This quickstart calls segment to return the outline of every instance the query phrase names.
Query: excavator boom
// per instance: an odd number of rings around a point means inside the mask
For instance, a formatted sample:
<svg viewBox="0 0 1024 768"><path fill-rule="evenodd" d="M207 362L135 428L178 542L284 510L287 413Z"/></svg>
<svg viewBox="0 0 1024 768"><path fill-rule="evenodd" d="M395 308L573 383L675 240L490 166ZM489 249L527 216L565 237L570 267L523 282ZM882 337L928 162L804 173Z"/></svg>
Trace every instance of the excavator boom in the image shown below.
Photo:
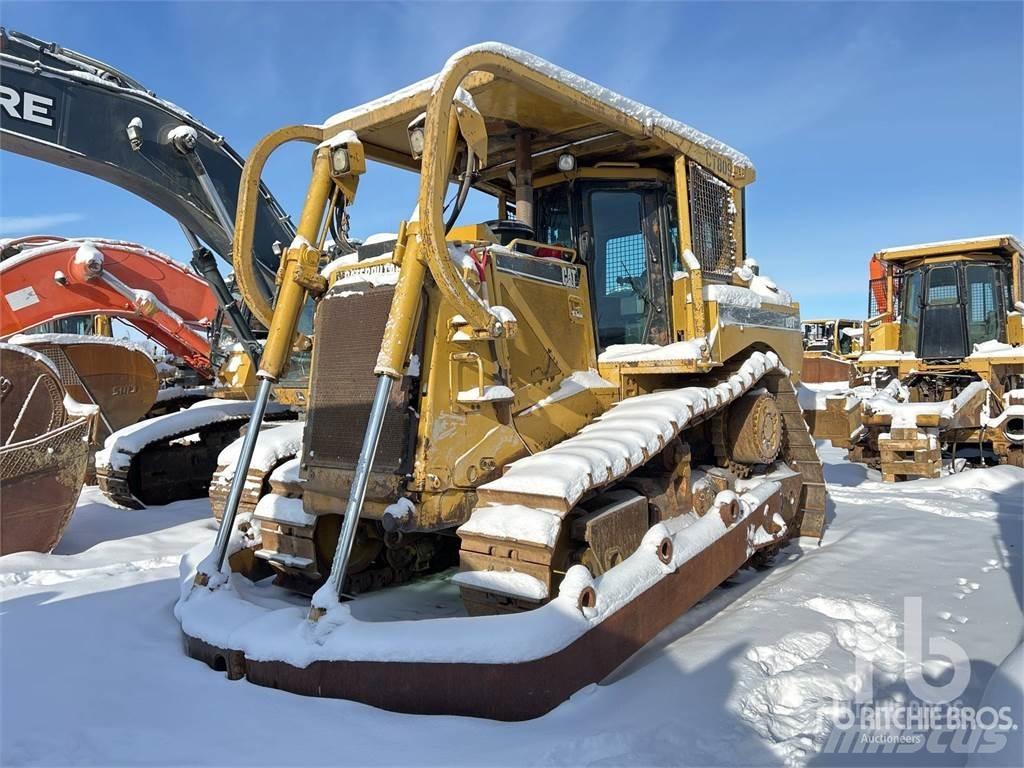
<svg viewBox="0 0 1024 768"><path fill-rule="evenodd" d="M0 132L5 150L94 176L131 192L162 209L203 240L223 259L230 261L233 221L223 222L219 207L233 216L244 160L217 134L179 107L162 99L126 75L107 65L58 45L0 28ZM272 297L278 260L273 244L290 242L295 232L286 214L264 184L259 190L252 251L261 292ZM197 172L197 161L205 172L205 180ZM220 200L210 197L212 189Z"/></svg>
<svg viewBox="0 0 1024 768"><path fill-rule="evenodd" d="M117 241L58 239L16 254L0 262L0 276L3 282L3 300L0 304L0 337L7 337L51 320L78 315L103 314L122 318L174 354L179 356L204 377L211 378L210 345L205 332L217 312L216 300L205 282L168 257L137 244Z"/></svg>

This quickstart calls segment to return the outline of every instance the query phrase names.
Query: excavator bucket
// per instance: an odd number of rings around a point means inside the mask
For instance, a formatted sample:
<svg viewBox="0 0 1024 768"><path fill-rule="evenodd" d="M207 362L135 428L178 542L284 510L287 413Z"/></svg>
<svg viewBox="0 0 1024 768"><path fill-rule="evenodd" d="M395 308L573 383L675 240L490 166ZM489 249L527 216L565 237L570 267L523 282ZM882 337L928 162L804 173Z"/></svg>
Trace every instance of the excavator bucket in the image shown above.
<svg viewBox="0 0 1024 768"><path fill-rule="evenodd" d="M60 375L61 384L72 397L79 402L94 404L99 407L100 428L96 437L100 442L111 433L142 419L155 402L159 382L154 363L144 351L134 345L105 337L67 334L24 334L13 337L15 343L40 353L53 362Z"/></svg>
<svg viewBox="0 0 1024 768"><path fill-rule="evenodd" d="M21 551L48 552L57 544L73 512L86 475L90 438L95 428L97 407L80 405L66 393L57 370L49 360L33 350L11 344L0 344L0 435L0 491L4 500L0 513L0 555Z"/></svg>

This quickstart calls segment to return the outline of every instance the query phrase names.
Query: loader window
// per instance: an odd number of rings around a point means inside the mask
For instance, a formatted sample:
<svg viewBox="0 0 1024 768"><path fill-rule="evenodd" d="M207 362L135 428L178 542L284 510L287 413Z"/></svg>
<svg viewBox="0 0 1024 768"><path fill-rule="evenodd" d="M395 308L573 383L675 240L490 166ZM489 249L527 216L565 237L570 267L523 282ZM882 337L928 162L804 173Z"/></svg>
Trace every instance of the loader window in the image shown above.
<svg viewBox="0 0 1024 768"><path fill-rule="evenodd" d="M646 321L651 301L649 278L646 266L648 257L643 232L643 198L641 192L629 190L594 191L590 197L590 207L593 224L594 250L593 280L599 341L602 348L615 344L644 342Z"/></svg>
<svg viewBox="0 0 1024 768"><path fill-rule="evenodd" d="M965 269L967 293L968 344L972 345L990 340L1001 340L1005 335L1004 322L1005 314L1000 311L996 270L988 265L970 265Z"/></svg>

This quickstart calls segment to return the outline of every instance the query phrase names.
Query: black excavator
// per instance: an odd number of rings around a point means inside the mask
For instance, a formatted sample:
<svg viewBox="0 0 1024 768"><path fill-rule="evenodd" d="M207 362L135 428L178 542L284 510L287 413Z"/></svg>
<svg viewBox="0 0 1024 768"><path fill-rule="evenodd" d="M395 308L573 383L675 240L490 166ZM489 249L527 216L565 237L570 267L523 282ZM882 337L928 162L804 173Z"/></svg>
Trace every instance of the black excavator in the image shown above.
<svg viewBox="0 0 1024 768"><path fill-rule="evenodd" d="M243 306L218 268L214 253L229 264L243 158L220 136L183 109L163 99L114 67L72 50L0 27L0 135L4 150L93 176L125 189L168 213L179 223L192 252L191 266L207 281L218 300L220 313L210 332L215 364L222 362L237 340L254 361L258 360L265 330ZM167 414L158 439L141 447L134 441L131 456L122 456L116 473L99 472L100 485L113 500L129 506L164 503L205 493L221 447L235 438L248 415L219 421L199 429L200 439L187 446L175 445L174 440L197 432L193 419L178 429L172 419L178 414ZM291 220L266 186L261 184L252 253L261 292L272 302L281 244L291 243L295 231ZM290 378L281 387L304 392L309 360L298 359L290 368ZM311 328L311 311L303 319L307 334ZM340 230L336 241L346 242ZM146 489L159 488L155 496Z"/></svg>

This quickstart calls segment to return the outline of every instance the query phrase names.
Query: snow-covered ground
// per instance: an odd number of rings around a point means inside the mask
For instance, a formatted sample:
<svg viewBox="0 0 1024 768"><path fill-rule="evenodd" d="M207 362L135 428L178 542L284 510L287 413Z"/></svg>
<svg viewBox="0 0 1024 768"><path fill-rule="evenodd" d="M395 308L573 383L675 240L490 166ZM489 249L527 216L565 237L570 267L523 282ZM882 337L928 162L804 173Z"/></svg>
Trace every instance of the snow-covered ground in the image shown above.
<svg viewBox="0 0 1024 768"><path fill-rule="evenodd" d="M935 686L956 680L952 669L930 650L963 649L971 677L958 699L962 705L1016 703L1015 722L1021 724L1021 653L1003 663L1022 642L1021 561L1024 471L1007 467L891 486L881 484L876 473L844 461L839 452L822 449L834 505L823 544L790 545L771 570L742 572L670 627L600 685L588 687L545 717L525 723L499 723L465 718L403 716L344 701L310 699L229 680L183 655L174 608L180 554L215 535L207 501L185 502L139 511L112 508L92 486L84 491L76 515L55 554L22 553L0 558L0 764L91 765L521 765L896 764L905 765L1022 765L1020 730L1009 732L1005 747L993 754L969 756L950 747L901 755L850 753L855 747L828 742L838 705L852 704L870 678L875 702L913 699L904 671L910 647L904 634L920 605L925 677ZM390 615L413 618L418 600L455 613L451 586L440 578L377 600Z"/></svg>

